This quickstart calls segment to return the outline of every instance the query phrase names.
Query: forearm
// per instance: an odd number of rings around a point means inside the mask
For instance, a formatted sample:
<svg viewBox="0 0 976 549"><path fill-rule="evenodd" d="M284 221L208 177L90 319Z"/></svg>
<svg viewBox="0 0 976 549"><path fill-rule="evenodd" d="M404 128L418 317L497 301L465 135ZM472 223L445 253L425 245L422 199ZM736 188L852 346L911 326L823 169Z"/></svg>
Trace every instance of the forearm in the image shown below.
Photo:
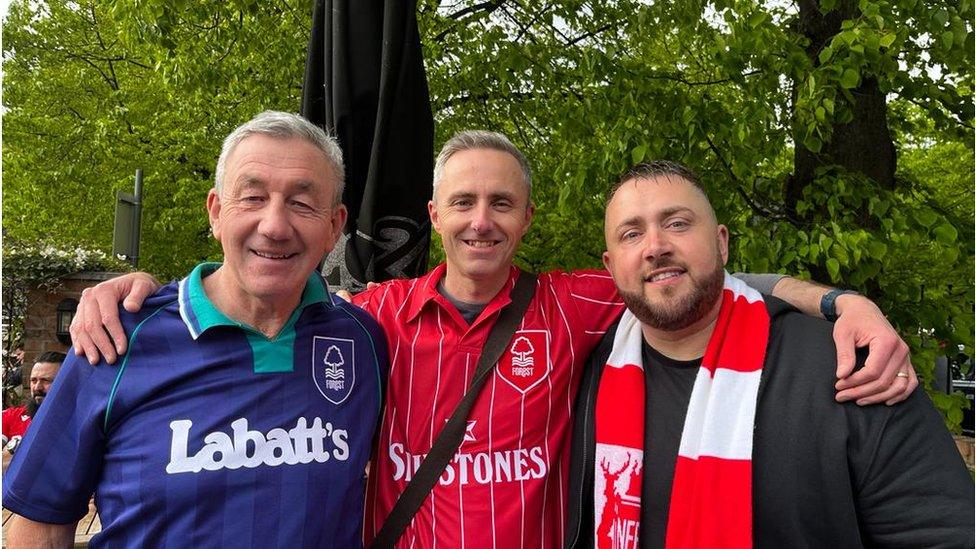
<svg viewBox="0 0 976 549"><path fill-rule="evenodd" d="M787 302L805 314L819 318L823 318L820 308L822 298L831 288L815 282L799 280L791 277L784 277L775 284L772 295Z"/></svg>
<svg viewBox="0 0 976 549"><path fill-rule="evenodd" d="M774 287L787 275L771 273L751 273L737 272L732 275L744 282L754 289L762 293L772 295Z"/></svg>
<svg viewBox="0 0 976 549"><path fill-rule="evenodd" d="M7 546L12 549L21 548L36 548L51 549L72 547L77 523L64 525L37 522L15 514L11 519L12 523L9 530L7 540Z"/></svg>

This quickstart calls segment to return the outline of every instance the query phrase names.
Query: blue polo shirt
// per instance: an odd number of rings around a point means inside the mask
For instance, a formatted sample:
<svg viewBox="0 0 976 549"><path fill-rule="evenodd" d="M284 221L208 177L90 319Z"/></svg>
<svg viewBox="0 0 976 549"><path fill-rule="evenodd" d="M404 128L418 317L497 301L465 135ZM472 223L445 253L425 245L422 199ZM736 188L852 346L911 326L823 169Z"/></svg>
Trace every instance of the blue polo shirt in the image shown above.
<svg viewBox="0 0 976 549"><path fill-rule="evenodd" d="M348 547L360 545L365 470L375 430L387 366L386 341L377 323L364 312L331 296L317 272L309 278L297 309L274 340L216 310L203 290L202 280L220 264L201 264L184 280L164 287L136 315L121 311L130 349L114 366L103 363L94 368L70 353L13 461L3 483L3 506L35 522L70 524L87 514L89 498L94 492L103 530L90 543L97 547Z"/></svg>

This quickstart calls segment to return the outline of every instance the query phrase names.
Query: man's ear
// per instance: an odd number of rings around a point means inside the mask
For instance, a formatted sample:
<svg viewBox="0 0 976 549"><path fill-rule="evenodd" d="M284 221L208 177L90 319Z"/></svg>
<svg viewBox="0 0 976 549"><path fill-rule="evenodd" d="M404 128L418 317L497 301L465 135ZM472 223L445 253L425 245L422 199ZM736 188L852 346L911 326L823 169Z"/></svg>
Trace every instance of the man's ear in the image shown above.
<svg viewBox="0 0 976 549"><path fill-rule="evenodd" d="M723 265L727 264L728 258L728 251L729 235L727 227L723 225L718 225L717 235L719 252L721 256Z"/></svg>
<svg viewBox="0 0 976 549"><path fill-rule="evenodd" d="M348 211L344 204L339 203L333 210L330 221L330 229L329 242L326 251L328 253L332 251L342 234L344 226L348 216Z"/></svg>
<svg viewBox="0 0 976 549"><path fill-rule="evenodd" d="M611 276L612 275L610 258L609 253L608 251L604 251L602 255L602 259L604 267L607 271L611 272Z"/></svg>
<svg viewBox="0 0 976 549"><path fill-rule="evenodd" d="M216 189L211 188L207 197L207 207L210 227L213 235L219 242L219 235L220 229L219 216L221 208L220 198L216 190Z"/></svg>
<svg viewBox="0 0 976 549"><path fill-rule="evenodd" d="M525 227L522 236L526 234L531 226L534 215L535 209L535 204L530 200L526 208L525 221Z"/></svg>
<svg viewBox="0 0 976 549"><path fill-rule="evenodd" d="M428 213L432 226L437 233L440 234L439 220L439 216L436 204L435 204L434 200L430 200L427 204Z"/></svg>

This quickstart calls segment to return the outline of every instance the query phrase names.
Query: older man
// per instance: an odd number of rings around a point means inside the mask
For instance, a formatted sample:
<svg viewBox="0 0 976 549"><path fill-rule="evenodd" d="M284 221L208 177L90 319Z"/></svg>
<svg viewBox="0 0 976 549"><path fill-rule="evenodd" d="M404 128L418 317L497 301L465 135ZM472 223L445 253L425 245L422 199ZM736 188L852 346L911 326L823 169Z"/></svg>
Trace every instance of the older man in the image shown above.
<svg viewBox="0 0 976 549"><path fill-rule="evenodd" d="M2 447L11 453L15 452L35 415L46 397L66 355L56 351L46 351L40 355L31 368L29 381L30 397L26 405L7 408L2 412Z"/></svg>
<svg viewBox="0 0 976 549"><path fill-rule="evenodd" d="M365 540L372 541L469 387L488 335L509 298L519 272L512 259L532 220L531 171L524 155L501 133L468 130L446 141L435 164L433 200L429 204L430 219L443 242L447 262L420 279L391 281L356 295L354 301L378 319L388 335L391 366L385 409L378 436L377 458L370 471L365 522ZM434 547L553 547L563 543L565 509L577 497L566 491L571 408L584 361L606 329L624 309L608 272L596 270L539 274L534 296L491 377L474 403L460 448L398 541L401 546ZM97 347L114 358L115 350L101 326L101 311L114 311L116 302L136 284L125 305L134 307L151 281L133 276L98 288L95 300L84 298L72 334L91 355ZM877 334L879 325L891 330L872 304L860 296L843 296L841 306L850 308L841 319L867 334ZM874 380L866 392L882 399L897 397L909 380L889 384L904 363L896 360L880 390ZM805 305L815 311L825 290L812 289ZM107 329L124 352L123 337L109 319ZM877 377L885 360L878 357ZM88 332L77 329L80 324L89 324Z"/></svg>
<svg viewBox="0 0 976 549"><path fill-rule="evenodd" d="M716 217L694 174L674 162L652 162L628 170L611 192L606 213L604 261L629 309L590 359L577 400L571 476L572 492L579 497L571 508L569 546L609 548L664 547L973 547L973 484L941 418L921 390L895 407L862 407L834 402L833 387L836 359L827 322L802 315L777 298L760 294L723 272L728 252L728 232Z"/></svg>
<svg viewBox="0 0 976 549"><path fill-rule="evenodd" d="M323 131L293 114L265 112L233 131L224 142L207 204L211 229L223 248L224 262L199 264L186 278L155 293L138 314L124 314L122 320L130 341L129 351L119 365L91 368L76 357L68 360L4 481L3 505L19 515L9 533L10 546L68 546L93 490L103 529L91 542L107 546L316 547L357 545L360 541L364 472L380 406L379 396L386 363L386 343L376 323L359 309L333 299L315 268L337 240L347 213L340 199L344 168L339 147Z"/></svg>

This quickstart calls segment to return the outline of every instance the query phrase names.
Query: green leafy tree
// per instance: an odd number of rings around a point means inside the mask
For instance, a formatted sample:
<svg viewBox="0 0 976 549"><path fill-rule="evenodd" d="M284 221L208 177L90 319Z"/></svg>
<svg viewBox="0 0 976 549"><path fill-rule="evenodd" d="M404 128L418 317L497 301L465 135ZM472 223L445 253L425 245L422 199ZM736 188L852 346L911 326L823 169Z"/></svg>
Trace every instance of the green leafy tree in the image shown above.
<svg viewBox="0 0 976 549"><path fill-rule="evenodd" d="M927 377L944 343L973 345L973 241L973 206L972 3L852 0L777 2L680 0L675 2L483 2L423 9L429 74L442 137L462 128L488 126L506 132L528 151L536 169L534 196L540 212L519 256L532 268L597 266L602 249L602 195L610 179L632 162L653 158L679 159L703 175L719 214L733 232L733 268L757 271L781 271L858 289L879 303L912 346L916 367ZM961 419L962 398L936 397L951 426Z"/></svg>
<svg viewBox="0 0 976 549"><path fill-rule="evenodd" d="M612 177L633 162L659 157L680 160L702 174L719 215L733 230L733 269L786 272L856 289L876 300L913 347L914 364L926 377L942 344L973 346L973 2L923 2L916 0L677 1L509 0L422 1L417 5L439 142L462 128L489 128L507 133L532 158L537 215L518 260L532 269L597 267L603 250L602 217L604 191ZM113 192L129 187L130 174L139 166L146 171L147 206L143 237L144 267L165 277L182 275L194 262L216 255L202 210L221 136L264 107L297 110L312 2L236 0L223 3L88 1L76 3L15 2L4 26L4 228L15 236L72 235L108 250ZM950 425L959 422L961 399L937 397Z"/></svg>
<svg viewBox="0 0 976 549"><path fill-rule="evenodd" d="M217 257L219 249L210 237L204 206L221 140L234 127L265 108L296 110L300 93L304 45L308 36L310 1L290 8L286 2L173 3L99 2L91 0L75 3L51 2L13 2L4 25L4 228L12 237L72 238L106 251L111 248L115 192L132 190L135 168L145 170L144 205L140 267L166 278L181 276L200 260Z"/></svg>

